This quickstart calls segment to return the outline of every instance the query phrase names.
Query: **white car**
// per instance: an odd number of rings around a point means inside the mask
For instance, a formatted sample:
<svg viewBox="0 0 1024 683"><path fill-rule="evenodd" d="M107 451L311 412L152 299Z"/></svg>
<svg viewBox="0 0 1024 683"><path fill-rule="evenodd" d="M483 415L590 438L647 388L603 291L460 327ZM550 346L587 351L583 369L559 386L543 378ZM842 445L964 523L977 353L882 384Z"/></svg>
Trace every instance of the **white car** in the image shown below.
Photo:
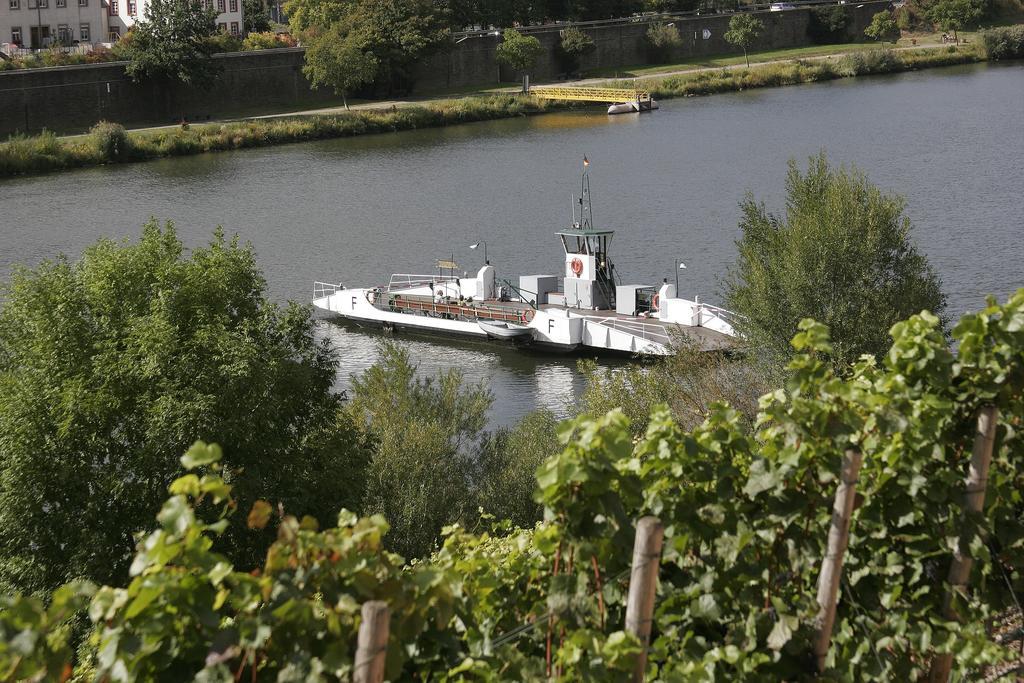
<svg viewBox="0 0 1024 683"><path fill-rule="evenodd" d="M771 3L769 9L773 12L796 9L795 5L788 3Z"/></svg>

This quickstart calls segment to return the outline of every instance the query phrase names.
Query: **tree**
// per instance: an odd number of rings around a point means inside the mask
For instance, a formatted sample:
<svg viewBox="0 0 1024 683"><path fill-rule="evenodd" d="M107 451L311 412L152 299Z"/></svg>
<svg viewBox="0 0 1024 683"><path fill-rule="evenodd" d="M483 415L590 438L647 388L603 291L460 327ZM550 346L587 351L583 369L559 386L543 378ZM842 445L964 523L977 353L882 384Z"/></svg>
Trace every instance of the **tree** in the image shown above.
<svg viewBox="0 0 1024 683"><path fill-rule="evenodd" d="M496 60L508 66L518 73L526 73L535 65L538 56L544 51L538 39L532 36L525 36L513 29L507 29L504 33L502 42L496 47Z"/></svg>
<svg viewBox="0 0 1024 683"><path fill-rule="evenodd" d="M882 194L858 169L831 169L824 153L810 159L806 174L802 174L793 160L788 165L786 215L775 216L749 196L741 205L743 215L738 260L727 281L729 306L745 318L742 332L771 355L784 358L793 354L788 342L802 318L812 317L830 326L834 340L831 358L837 368L845 368L862 354L882 355L889 346L889 329L897 322L924 309L942 317L946 302L937 274L911 241L911 223L903 213L905 204L902 197Z"/></svg>
<svg viewBox="0 0 1024 683"><path fill-rule="evenodd" d="M450 43L449 18L445 4L437 4L427 0L289 0L285 6L293 34L305 36L307 40L319 34L335 31L334 35L347 40L360 51L371 53L377 62L376 83L387 84L388 92L411 89L416 64Z"/></svg>
<svg viewBox="0 0 1024 683"><path fill-rule="evenodd" d="M678 29L674 25L661 23L656 23L651 26L645 34L645 38L648 44L654 60L661 62L666 61L671 58L672 52L681 45L681 41Z"/></svg>
<svg viewBox="0 0 1024 683"><path fill-rule="evenodd" d="M209 59L215 49L208 39L216 34L215 20L218 13L211 7L205 8L199 0L152 0L147 7L145 20L138 23L131 32L131 40L119 51L129 63L125 71L134 81L150 80L165 84L179 83L187 86L202 87L209 86L218 72L217 65Z"/></svg>
<svg viewBox="0 0 1024 683"><path fill-rule="evenodd" d="M270 14L264 0L242 0L243 16L246 33L261 33L270 31L271 27Z"/></svg>
<svg viewBox="0 0 1024 683"><path fill-rule="evenodd" d="M580 61L583 55L587 54L595 49L595 44L592 38L578 28L569 27L561 31L561 38L557 50L557 54L566 72L571 73L577 72L580 67Z"/></svg>
<svg viewBox="0 0 1024 683"><path fill-rule="evenodd" d="M852 16L845 5L832 4L812 7L809 13L807 29L808 36L817 44L830 44L843 42L847 39L847 28Z"/></svg>
<svg viewBox="0 0 1024 683"><path fill-rule="evenodd" d="M900 34L900 33L893 15L891 11L885 10L875 14L870 25L865 29L864 33L869 37L879 41L886 41L891 39L894 43Z"/></svg>
<svg viewBox="0 0 1024 683"><path fill-rule="evenodd" d="M977 0L938 0L927 10L927 17L945 31L952 30L954 34L954 40L958 43L958 31L979 21L983 13L982 4Z"/></svg>
<svg viewBox="0 0 1024 683"><path fill-rule="evenodd" d="M420 378L405 349L392 344L382 344L380 351L381 360L353 381L353 397L347 408L357 424L362 425L375 450L366 475L363 514L383 514L392 526L388 546L409 559L426 556L433 550L444 525L471 519L476 509L472 492L477 476L477 454L482 444L488 411L493 399L484 385L464 387L462 374L454 368L437 378Z"/></svg>
<svg viewBox="0 0 1024 683"><path fill-rule="evenodd" d="M753 43L763 30L764 26L760 20L746 13L736 14L730 19L728 31L724 35L725 40L731 44L742 48L746 63L749 68L749 59L747 55L747 49Z"/></svg>
<svg viewBox="0 0 1024 683"><path fill-rule="evenodd" d="M365 84L372 82L377 72L378 62L372 53L366 50L354 34L343 35L341 28L336 25L324 33L318 35L310 40L307 48L303 72L314 87L328 86L342 96L344 105L348 109L347 94Z"/></svg>
<svg viewBox="0 0 1024 683"><path fill-rule="evenodd" d="M266 301L264 279L255 265L253 251L216 233L210 245L185 256L172 224L161 228L153 219L135 244L102 241L87 249L76 264L63 259L16 271L0 297L0 552L0 586L31 592L49 590L76 576L101 581L124 580L135 544L133 533L146 526L163 501L164 487L178 469L178 458L197 436L216 439L223 445L228 476L244 506L264 497L294 514L331 518L341 506L357 507L359 484L368 457L332 389L338 362L331 348L315 339L308 309L293 304L283 308ZM250 562L262 555L271 537L249 531L241 524L227 530L219 550L240 561Z"/></svg>

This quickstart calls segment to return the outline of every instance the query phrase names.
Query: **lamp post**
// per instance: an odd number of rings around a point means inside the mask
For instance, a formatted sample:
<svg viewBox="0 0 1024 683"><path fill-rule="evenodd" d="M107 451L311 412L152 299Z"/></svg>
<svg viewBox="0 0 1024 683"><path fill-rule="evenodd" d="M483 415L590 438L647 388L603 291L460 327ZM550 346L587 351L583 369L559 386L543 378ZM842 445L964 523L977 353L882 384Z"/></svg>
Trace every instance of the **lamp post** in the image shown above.
<svg viewBox="0 0 1024 683"><path fill-rule="evenodd" d="M473 244L469 246L470 249L475 250L482 245L484 250L485 265L489 265L489 261L487 255L487 248L486 241L481 240L480 242Z"/></svg>
<svg viewBox="0 0 1024 683"><path fill-rule="evenodd" d="M676 264L675 272L676 292L676 298L680 298L679 289L679 270L686 269L686 265L681 261L677 259L675 262Z"/></svg>

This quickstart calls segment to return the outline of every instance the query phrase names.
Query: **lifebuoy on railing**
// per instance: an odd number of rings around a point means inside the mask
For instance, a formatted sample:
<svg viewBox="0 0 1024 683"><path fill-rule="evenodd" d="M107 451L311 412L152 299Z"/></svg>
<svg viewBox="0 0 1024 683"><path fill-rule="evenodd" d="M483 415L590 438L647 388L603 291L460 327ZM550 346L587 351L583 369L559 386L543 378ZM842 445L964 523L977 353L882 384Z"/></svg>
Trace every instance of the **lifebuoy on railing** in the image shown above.
<svg viewBox="0 0 1024 683"><path fill-rule="evenodd" d="M652 311L659 311L660 295L656 293L652 300Z"/></svg>
<svg viewBox="0 0 1024 683"><path fill-rule="evenodd" d="M527 323L531 322L534 317L535 313L532 309L527 309L523 315L523 322Z"/></svg>
<svg viewBox="0 0 1024 683"><path fill-rule="evenodd" d="M583 270L583 263L581 259L577 258L573 258L570 263L570 267L573 273L578 277L580 276Z"/></svg>

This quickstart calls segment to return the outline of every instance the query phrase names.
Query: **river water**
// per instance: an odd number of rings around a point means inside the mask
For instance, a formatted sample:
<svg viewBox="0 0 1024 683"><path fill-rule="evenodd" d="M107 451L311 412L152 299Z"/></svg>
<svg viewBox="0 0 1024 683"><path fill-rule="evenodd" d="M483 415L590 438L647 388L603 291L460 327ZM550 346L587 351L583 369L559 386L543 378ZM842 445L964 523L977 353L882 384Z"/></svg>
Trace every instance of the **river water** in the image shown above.
<svg viewBox="0 0 1024 683"><path fill-rule="evenodd" d="M963 67L670 101L653 114L609 117L599 110L165 160L0 181L0 274L5 277L13 263L33 264L62 252L74 256L99 237L132 237L149 216L174 220L186 245L199 245L218 224L254 244L273 298L309 301L313 280L363 284L385 282L391 272L430 272L435 259L453 256L468 271L480 265L483 255L467 246L483 239L500 275L559 272L562 253L553 232L569 225L571 193L578 193L581 157L589 156L596 226L617 230L610 252L624 280L652 284L672 275L675 258L686 262L679 288L684 295L720 304L720 279L735 258L739 202L748 191L775 211L783 211L786 162L826 151L834 162L856 164L881 188L905 195L916 239L942 277L954 316L982 306L987 293L1002 297L1024 285L1024 64ZM458 366L470 380L486 382L495 394L494 423L507 425L539 405L561 413L582 387L573 359L522 354L486 344L445 345L403 338L424 373ZM337 344L342 361L339 386L375 360L377 335L326 323L321 330Z"/></svg>

